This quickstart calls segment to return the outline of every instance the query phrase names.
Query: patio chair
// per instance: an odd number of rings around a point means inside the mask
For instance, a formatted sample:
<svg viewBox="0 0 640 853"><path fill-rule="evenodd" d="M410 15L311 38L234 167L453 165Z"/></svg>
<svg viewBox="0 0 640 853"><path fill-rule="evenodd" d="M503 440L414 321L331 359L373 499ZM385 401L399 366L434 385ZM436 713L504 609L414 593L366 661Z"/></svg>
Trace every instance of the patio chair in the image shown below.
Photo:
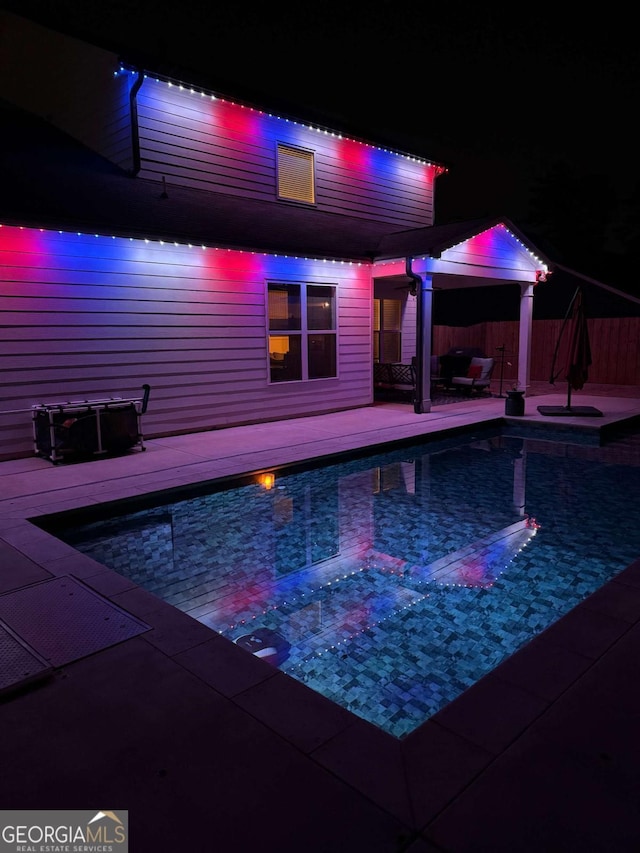
<svg viewBox="0 0 640 853"><path fill-rule="evenodd" d="M488 358L472 357L465 376L452 376L450 380L450 386L468 395L475 393L483 393L489 388L494 365L494 358Z"/></svg>

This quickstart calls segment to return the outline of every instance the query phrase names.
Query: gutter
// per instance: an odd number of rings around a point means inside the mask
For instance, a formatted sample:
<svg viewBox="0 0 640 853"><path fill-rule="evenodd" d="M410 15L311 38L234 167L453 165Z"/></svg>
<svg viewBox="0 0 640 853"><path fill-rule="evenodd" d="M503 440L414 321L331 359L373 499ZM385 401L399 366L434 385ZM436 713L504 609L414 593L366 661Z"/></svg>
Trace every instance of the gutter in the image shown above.
<svg viewBox="0 0 640 853"><path fill-rule="evenodd" d="M412 270L412 257L408 256L406 259L406 275L415 282L417 299L416 306L416 387L414 398L414 412L417 414L423 414L423 375L424 353L424 332L423 309L422 278Z"/></svg>
<svg viewBox="0 0 640 853"><path fill-rule="evenodd" d="M131 173L134 177L139 173L141 166L139 132L137 102L137 95L144 81L144 74L142 70L138 70L137 74L137 78L132 87L129 95L132 155L133 163Z"/></svg>

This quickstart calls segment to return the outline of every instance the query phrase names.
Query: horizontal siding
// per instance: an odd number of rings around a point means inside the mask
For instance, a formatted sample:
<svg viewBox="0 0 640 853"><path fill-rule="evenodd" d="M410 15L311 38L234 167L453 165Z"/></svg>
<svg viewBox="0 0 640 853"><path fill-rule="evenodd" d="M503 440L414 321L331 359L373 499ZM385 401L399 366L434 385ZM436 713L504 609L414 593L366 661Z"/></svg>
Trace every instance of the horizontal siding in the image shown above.
<svg viewBox="0 0 640 853"><path fill-rule="evenodd" d="M219 192L276 203L276 142L282 142L315 152L317 207L324 211L382 221L409 227L433 224L433 168L367 145L339 139L295 123L219 100L214 100L152 80L146 80L138 95L138 112L142 166L140 176L156 180L163 178L180 186Z"/></svg>
<svg viewBox="0 0 640 853"><path fill-rule="evenodd" d="M372 400L371 373L371 297L368 268L346 264L327 267L319 262L153 244L140 241L0 228L0 459L32 454L31 407L37 404L110 398L141 399L143 383L152 387L143 427L148 437L298 416L369 404ZM338 287L339 345L339 378L278 385L269 385L264 288L270 279L333 283Z"/></svg>
<svg viewBox="0 0 640 853"><path fill-rule="evenodd" d="M502 226L495 226L443 252L439 271L463 274L467 270L475 269L476 275L482 275L484 270L489 277L497 276L499 269L503 271L507 280L513 272L523 272L530 277L532 270L532 255L514 235Z"/></svg>

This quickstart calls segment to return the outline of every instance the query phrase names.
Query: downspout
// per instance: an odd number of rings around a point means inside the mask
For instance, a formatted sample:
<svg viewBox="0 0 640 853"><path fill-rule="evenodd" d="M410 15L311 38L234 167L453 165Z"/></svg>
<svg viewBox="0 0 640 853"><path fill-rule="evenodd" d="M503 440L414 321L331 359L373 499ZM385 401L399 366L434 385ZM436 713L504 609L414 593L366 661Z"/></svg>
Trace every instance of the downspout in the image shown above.
<svg viewBox="0 0 640 853"><path fill-rule="evenodd" d="M423 380L424 346L423 309L422 284L422 278L412 270L412 257L406 257L406 275L416 284L416 363L415 367L416 373L416 389L414 397L414 412L420 415L423 411Z"/></svg>
<svg viewBox="0 0 640 853"><path fill-rule="evenodd" d="M132 87L129 95L130 105L131 143L132 147L132 159L133 163L131 173L134 177L140 172L141 164L139 134L137 100L137 94L141 87L144 81L144 73L139 69L137 78Z"/></svg>

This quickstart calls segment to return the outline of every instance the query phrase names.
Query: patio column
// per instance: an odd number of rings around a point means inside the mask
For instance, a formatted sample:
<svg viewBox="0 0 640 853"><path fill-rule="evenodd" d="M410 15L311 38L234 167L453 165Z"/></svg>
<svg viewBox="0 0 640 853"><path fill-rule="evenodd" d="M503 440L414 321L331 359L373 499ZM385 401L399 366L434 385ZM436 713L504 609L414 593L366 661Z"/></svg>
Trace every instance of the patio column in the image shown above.
<svg viewBox="0 0 640 853"><path fill-rule="evenodd" d="M525 397L530 383L530 366L533 311L534 283L521 284L518 364L518 388L525 391Z"/></svg>
<svg viewBox="0 0 640 853"><path fill-rule="evenodd" d="M414 403L414 411L419 414L431 412L431 370L432 328L433 296L432 275L424 273L420 274L412 273L420 278L419 286L416 278L417 289L416 296L417 300L416 307L416 393Z"/></svg>
<svg viewBox="0 0 640 853"><path fill-rule="evenodd" d="M525 513L526 499L526 450L523 449L521 455L514 460L513 500L513 506L520 516L524 517Z"/></svg>

